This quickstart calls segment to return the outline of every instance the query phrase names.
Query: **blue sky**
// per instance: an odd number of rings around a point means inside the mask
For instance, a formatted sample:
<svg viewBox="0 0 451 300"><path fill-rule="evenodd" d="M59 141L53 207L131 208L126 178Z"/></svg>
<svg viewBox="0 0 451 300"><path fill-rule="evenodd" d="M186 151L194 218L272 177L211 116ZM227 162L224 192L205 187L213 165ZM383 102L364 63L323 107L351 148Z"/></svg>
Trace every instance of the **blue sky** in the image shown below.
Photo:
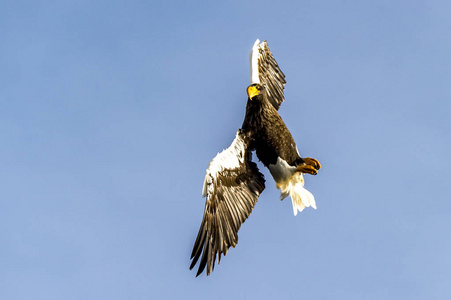
<svg viewBox="0 0 451 300"><path fill-rule="evenodd" d="M451 103L451 4L446 1L188 1L18 1L4 1L0 13L0 138L0 295L1 299L273 299L449 299L451 295L451 203L450 199ZM260 165L268 183L253 212L239 232L239 242L207 278L188 270L189 257L203 214L202 184L208 162L231 142L244 117L248 80L248 53L256 38L266 40L287 78L286 101L279 110L296 141L302 156L317 157L324 166L316 177L306 176L306 186L316 197L318 210L308 209L294 218L290 201L281 201L269 172Z"/></svg>

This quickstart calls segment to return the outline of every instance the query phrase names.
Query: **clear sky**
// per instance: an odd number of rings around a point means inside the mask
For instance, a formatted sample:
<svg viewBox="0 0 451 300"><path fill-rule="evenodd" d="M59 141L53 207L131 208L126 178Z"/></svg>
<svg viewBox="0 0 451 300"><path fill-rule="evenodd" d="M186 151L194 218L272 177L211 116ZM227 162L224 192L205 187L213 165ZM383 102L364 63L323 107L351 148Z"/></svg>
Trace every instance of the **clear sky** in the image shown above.
<svg viewBox="0 0 451 300"><path fill-rule="evenodd" d="M6 0L0 11L0 299L9 299L296 299L451 299L451 171L451 3L447 1L37 1ZM275 57L287 77L286 100L279 111L296 140L301 155L318 158L323 166L318 176L306 176L306 186L316 197L318 210L307 209L294 218L290 200L279 202L279 193L268 171L259 165L268 182L252 214L239 231L239 241L209 277L188 270L190 253L203 215L204 201L200 194L207 164L217 153L230 144L243 119L249 75L248 54L256 38L267 40Z"/></svg>

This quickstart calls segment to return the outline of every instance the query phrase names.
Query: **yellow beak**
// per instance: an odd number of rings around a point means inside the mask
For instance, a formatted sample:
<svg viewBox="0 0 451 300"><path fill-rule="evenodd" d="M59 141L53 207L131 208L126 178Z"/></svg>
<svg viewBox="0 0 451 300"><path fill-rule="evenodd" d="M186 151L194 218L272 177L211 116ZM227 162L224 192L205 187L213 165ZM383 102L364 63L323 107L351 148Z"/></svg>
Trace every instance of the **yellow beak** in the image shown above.
<svg viewBox="0 0 451 300"><path fill-rule="evenodd" d="M260 89L259 91L256 86L250 86L247 88L247 92L249 99L251 99L256 96L260 93Z"/></svg>

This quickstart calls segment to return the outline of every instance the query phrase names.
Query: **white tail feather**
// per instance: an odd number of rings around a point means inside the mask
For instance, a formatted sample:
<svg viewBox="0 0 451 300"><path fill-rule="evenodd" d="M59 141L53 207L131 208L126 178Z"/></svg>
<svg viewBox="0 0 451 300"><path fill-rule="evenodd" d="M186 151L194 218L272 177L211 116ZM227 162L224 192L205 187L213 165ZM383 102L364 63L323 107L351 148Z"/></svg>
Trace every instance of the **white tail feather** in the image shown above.
<svg viewBox="0 0 451 300"><path fill-rule="evenodd" d="M312 207L316 210L316 203L313 195L308 190L304 188L304 181L302 173L296 172L290 179L283 183L276 186L281 190L281 201L288 196L290 196L292 200L293 210L295 217L298 211L300 212L306 207Z"/></svg>

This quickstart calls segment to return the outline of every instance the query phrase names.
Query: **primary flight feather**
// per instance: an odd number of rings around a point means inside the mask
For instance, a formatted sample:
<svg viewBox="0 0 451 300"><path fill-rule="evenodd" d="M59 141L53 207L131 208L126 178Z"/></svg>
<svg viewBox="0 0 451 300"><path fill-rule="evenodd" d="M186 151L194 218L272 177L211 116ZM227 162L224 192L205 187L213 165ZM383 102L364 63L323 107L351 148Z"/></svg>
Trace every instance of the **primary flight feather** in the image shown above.
<svg viewBox="0 0 451 300"><path fill-rule="evenodd" d="M303 173L316 175L321 166L317 159L311 158L301 158L293 138L279 114L278 110L284 99L285 76L278 65L269 49L266 41L262 42L256 40L250 54L250 84L247 89L248 97L245 116L243 123L231 145L215 157L210 163L207 169L202 193L206 200L204 214L191 256L192 262L189 269L192 269L200 259L198 271L196 276L200 275L206 268L207 276L212 272L216 260L220 261L222 255L226 255L230 247L235 247L238 242L238 230L251 213L259 196L265 187L265 180L252 159L252 151L255 151L258 158L269 170L276 183L276 187L281 190L281 200L290 195L292 200L294 216L305 208L310 206L316 209L316 204L313 196L304 186Z"/></svg>

